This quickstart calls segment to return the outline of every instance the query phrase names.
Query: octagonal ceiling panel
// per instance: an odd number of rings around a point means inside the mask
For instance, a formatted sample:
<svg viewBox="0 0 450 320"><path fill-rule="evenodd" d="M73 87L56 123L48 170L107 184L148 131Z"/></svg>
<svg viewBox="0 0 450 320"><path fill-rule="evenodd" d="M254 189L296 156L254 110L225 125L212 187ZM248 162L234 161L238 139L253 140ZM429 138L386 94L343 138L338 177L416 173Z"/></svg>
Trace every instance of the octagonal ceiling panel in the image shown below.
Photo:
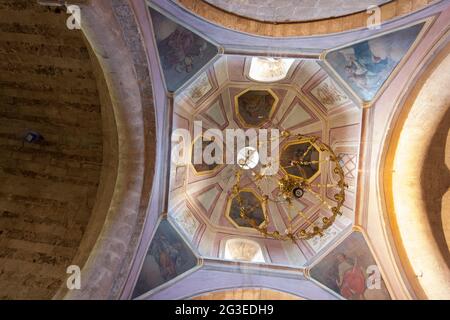
<svg viewBox="0 0 450 320"><path fill-rule="evenodd" d="M147 253L132 296L134 298L138 297L177 277L198 265L198 259L182 238L167 220L162 220L159 225L154 236Z"/></svg>
<svg viewBox="0 0 450 320"><path fill-rule="evenodd" d="M265 209L262 200L256 191L251 189L243 189L239 194L233 197L230 197L229 202L227 209L226 216L237 228L251 228L251 225L248 221L241 217L241 209L246 210L247 214L250 219L254 219L257 225L261 225L264 221L264 211Z"/></svg>
<svg viewBox="0 0 450 320"><path fill-rule="evenodd" d="M176 121L193 135L194 121L201 120L206 128L215 128L224 133L226 129L245 129L251 127L277 128L281 130L289 129L294 134L310 134L318 137L329 143L342 154L358 154L361 111L350 99L334 99L334 93L327 89L321 90L327 93L318 96L327 102L328 106L321 103L319 99L314 98L322 82L329 87L330 83L340 92L344 92L315 61L297 60L293 63L288 78L270 84L255 82L248 77L248 62L251 57L239 56L224 56L208 67L205 73L211 85L206 84L206 77L199 75L187 89L175 95L174 114L183 121ZM228 215L232 202L231 197L233 184L235 183L235 165L224 163L218 170L202 176L195 172L191 163L186 163L178 166L173 166L171 172L171 193L169 199L169 216L184 234L190 229L193 234L186 237L202 256L221 259L225 259L225 243L230 239L252 240L259 245L264 255L264 262L270 264L304 266L308 264L346 233L353 223L354 204L351 200L344 209L344 215L320 238L294 242L266 239L240 221L239 211L234 207L234 218L230 219ZM305 217L298 216L289 217L290 213L282 206L269 202L265 209L271 221L269 229L284 230L289 220L293 218L295 228L308 227ZM317 202L315 195L306 193L303 198L294 203L295 210L304 212L308 220L316 220L328 215L326 205ZM322 194L326 193L323 185L332 184L332 168L321 167L313 172L311 177L315 185L314 190ZM238 117L240 95L244 97L250 108L246 115L248 123ZM255 199L262 196L261 192L245 174L241 185L254 193ZM263 186L265 192L273 192L278 188L276 184L270 182ZM357 173L348 161L350 172L346 174L352 180ZM199 92L195 99L191 98L193 92ZM333 201L331 193L328 201L331 205ZM268 106L273 103L274 109L270 110ZM184 183L180 183L181 176L185 179ZM187 171L181 167L192 168ZM281 146L287 144L281 140ZM205 86L205 89L195 87ZM235 154L239 151L233 148Z"/></svg>
<svg viewBox="0 0 450 320"><path fill-rule="evenodd" d="M141 272L134 296L144 293L180 276L197 265L197 258L193 251L205 257L301 267L323 286L347 299L386 299L390 297L375 260L363 235L355 231L349 235L354 219L355 199L361 129L361 109L355 105L354 101L361 105L374 99L408 54L424 27L422 22L399 30L329 51L320 63L310 60L253 57L249 56L225 55L216 60L217 48L211 42L150 8L161 64L168 90L174 93L173 129L187 129L193 135L194 121L203 120L206 128L215 128L221 133L227 129L272 128L289 131L293 134L305 134L317 136L334 150L344 171L345 181L348 185L342 215L319 237L293 242L265 238L248 226L240 216L240 209L232 195L235 164L210 165L205 163L193 163L192 156L184 163L171 163L168 221L163 220L156 231ZM316 151L305 161L313 161L308 172L300 175L309 177L313 184L313 192L293 201L293 210L303 213L294 216L278 203L261 203L262 194L272 193L278 188L275 182L261 188L257 187L248 176L244 177L241 191L247 202L242 205L254 208L255 219L262 222L264 213L270 217L270 230L284 230L290 221L295 230L314 228L311 222L330 216L330 207L336 204L334 198L336 185L339 180L332 165L322 165L320 152ZM279 160L286 167L305 152L297 143L290 150L286 140L279 144L288 148ZM191 154L191 145L183 149L181 141L174 141L171 148L182 155ZM252 72L252 61L260 61L261 72ZM172 260L169 252L176 252L176 261ZM211 143L205 143L201 149L206 149ZM317 194L323 202L317 200Z"/></svg>
<svg viewBox="0 0 450 320"><path fill-rule="evenodd" d="M301 179L303 177L313 181L320 173L319 167L320 153L319 148L313 143L309 141L297 141L288 144L282 147L280 158L280 165L282 170L293 177ZM293 163L294 161L307 163L307 165L298 166Z"/></svg>
<svg viewBox="0 0 450 320"><path fill-rule="evenodd" d="M236 113L242 127L260 127L269 121L271 118L278 102L278 98L272 90L268 89L248 89L235 96L235 103Z"/></svg>
<svg viewBox="0 0 450 320"><path fill-rule="evenodd" d="M268 85L254 82L247 80L244 83L232 82L225 88L224 95L229 101L231 108L228 112L231 112L231 117L234 121L233 128L239 128L246 129L255 128L272 127L271 122L277 119L280 108L285 106L286 101L285 99L290 91L288 87ZM251 88L248 84L252 84Z"/></svg>
<svg viewBox="0 0 450 320"><path fill-rule="evenodd" d="M217 156L220 157L220 155L216 153L216 148L223 142L217 141L200 136L195 139L191 148L191 152L190 160L195 173L199 175L203 175L213 173L221 167L221 164L214 161L211 164L211 160L205 159L205 157L198 157L199 159L194 155L199 154L204 155L205 153L209 154L213 159Z"/></svg>

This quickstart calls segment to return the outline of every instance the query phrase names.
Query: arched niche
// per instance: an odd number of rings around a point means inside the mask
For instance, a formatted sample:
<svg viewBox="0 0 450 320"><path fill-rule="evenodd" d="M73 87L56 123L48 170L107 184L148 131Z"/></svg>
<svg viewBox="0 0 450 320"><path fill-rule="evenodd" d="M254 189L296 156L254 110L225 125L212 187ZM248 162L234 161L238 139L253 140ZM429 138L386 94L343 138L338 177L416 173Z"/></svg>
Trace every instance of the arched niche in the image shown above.
<svg viewBox="0 0 450 320"><path fill-rule="evenodd" d="M283 58L261 57L253 57L251 60L248 76L250 79L261 82L276 82L282 80L286 78L288 74L290 69L295 61L295 59L289 58Z"/></svg>

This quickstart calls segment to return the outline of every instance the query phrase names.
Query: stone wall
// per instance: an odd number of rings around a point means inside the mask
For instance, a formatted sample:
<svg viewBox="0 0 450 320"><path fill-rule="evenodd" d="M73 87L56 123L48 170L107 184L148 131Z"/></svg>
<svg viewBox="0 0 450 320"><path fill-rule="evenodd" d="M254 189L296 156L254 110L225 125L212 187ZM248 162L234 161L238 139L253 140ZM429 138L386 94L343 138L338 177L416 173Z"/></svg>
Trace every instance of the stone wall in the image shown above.
<svg viewBox="0 0 450 320"><path fill-rule="evenodd" d="M75 261L80 262L81 269L81 290L66 291L63 286L53 298L76 299L117 299L122 295L141 238L144 223L158 217L160 210L149 209L156 163L155 159L158 155L157 143L161 143L160 135L156 134L156 120L153 102L153 92L148 63L142 35L146 31L138 29L133 5L137 3L144 4L146 2L122 0L97 0L80 4L82 16L82 30L92 48L105 82L100 81L98 87L101 92L103 87L107 87L110 99L105 99L104 94L100 94L101 101L108 100L101 110L109 110L106 114L102 111L105 157L109 154L117 158L116 162L105 159L96 202L88 228L81 244ZM111 116L114 116L115 128L111 128ZM157 192L165 188L159 182ZM92 236L98 232L98 236Z"/></svg>
<svg viewBox="0 0 450 320"><path fill-rule="evenodd" d="M36 1L22 0L0 0L0 221L0 299L23 299L51 298L66 279L66 269L75 255L88 223L96 198L102 164L102 133L101 110L97 86L88 51L81 31L67 30L65 11L37 5ZM26 143L22 139L29 129L42 134L43 140L36 143Z"/></svg>

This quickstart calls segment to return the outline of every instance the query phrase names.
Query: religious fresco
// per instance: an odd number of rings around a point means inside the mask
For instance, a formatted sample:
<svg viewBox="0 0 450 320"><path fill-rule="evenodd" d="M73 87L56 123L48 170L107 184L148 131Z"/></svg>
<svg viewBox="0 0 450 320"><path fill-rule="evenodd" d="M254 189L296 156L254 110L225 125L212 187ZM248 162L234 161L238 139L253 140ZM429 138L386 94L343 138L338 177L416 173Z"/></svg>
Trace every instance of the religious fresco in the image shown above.
<svg viewBox="0 0 450 320"><path fill-rule="evenodd" d="M249 90L239 95L236 100L238 116L243 123L244 126L257 127L263 124L269 120L271 116L274 107L277 100L271 92L267 90Z"/></svg>
<svg viewBox="0 0 450 320"><path fill-rule="evenodd" d="M200 138L196 138L192 147L191 158L191 162L194 168L197 173L208 173L216 169L220 165L215 160L213 163L209 164L205 162L205 157L201 157L200 161L196 162L195 152L196 148L201 148L201 154L204 155L206 149L206 154L210 155L213 159L216 155L216 149L220 151L220 145L213 140L208 140ZM201 147L195 145L197 144L201 144ZM208 153L208 150L212 152Z"/></svg>
<svg viewBox="0 0 450 320"><path fill-rule="evenodd" d="M218 54L218 48L193 32L185 28L151 8L150 9L151 16L155 34L156 41L167 88L169 91L174 92L193 76L212 59Z"/></svg>
<svg viewBox="0 0 450 320"><path fill-rule="evenodd" d="M252 219L255 219L259 226L264 220L264 213L261 201L252 191L240 191L240 197L242 201L242 208L246 208L247 216ZM229 210L228 217L232 220L234 224L240 227L251 227L248 221L240 217L240 210L241 206L239 204L238 198L234 197L231 202Z"/></svg>
<svg viewBox="0 0 450 320"><path fill-rule="evenodd" d="M387 300L391 298L377 265L364 238L363 234L359 232L354 232L348 237L342 243L310 270L310 276L343 297L350 300Z"/></svg>
<svg viewBox="0 0 450 320"><path fill-rule="evenodd" d="M133 293L133 299L171 280L185 272L193 268L197 265L197 258L173 228L167 220L162 220L158 227L145 258L136 286Z"/></svg>
<svg viewBox="0 0 450 320"><path fill-rule="evenodd" d="M327 54L325 60L352 89L356 94L360 98L364 101L371 101L375 96L396 67L407 53L411 47L424 26L424 22L407 28L354 44L350 46L333 51Z"/></svg>
<svg viewBox="0 0 450 320"><path fill-rule="evenodd" d="M307 142L297 143L291 144L283 148L280 158L280 164L282 169L288 174L297 177L309 179L314 177L319 171L319 162L320 154L318 150L311 143ZM291 162L295 160L305 164L300 165L296 165Z"/></svg>

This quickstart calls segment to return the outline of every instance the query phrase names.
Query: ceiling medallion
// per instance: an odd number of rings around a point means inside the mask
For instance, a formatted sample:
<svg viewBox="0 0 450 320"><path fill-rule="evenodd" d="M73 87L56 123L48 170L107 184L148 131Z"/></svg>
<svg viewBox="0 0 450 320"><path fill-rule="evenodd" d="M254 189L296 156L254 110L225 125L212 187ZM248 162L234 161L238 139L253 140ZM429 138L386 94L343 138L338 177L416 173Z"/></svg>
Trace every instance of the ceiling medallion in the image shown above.
<svg viewBox="0 0 450 320"><path fill-rule="evenodd" d="M279 240L307 240L317 236L323 236L325 231L333 224L338 216L342 215L341 209L345 201L345 191L348 187L344 180L344 172L334 151L317 137L298 134L294 135L287 131L283 131L280 135L288 141L281 152L279 162L281 170L275 175L265 175L267 165L258 164L259 156L257 150L251 147L242 148L238 153L238 159L235 173L236 181L232 189L232 198L237 210L234 214L239 216L241 221L247 226L259 231L263 236ZM288 217L288 222L284 231L277 230L267 214L267 209L270 202L285 206ZM316 201L328 214L313 220L304 212L295 207L295 202L307 196L309 201ZM314 182L319 175L321 170L325 170L332 167L332 172L337 176L336 183L323 185ZM249 188L243 186L244 177L252 182L245 181L245 185L254 185L261 196L261 202L255 201L253 205L245 198ZM334 201L333 205L329 203L326 197L331 194ZM277 185L276 190L270 190L269 185Z"/></svg>

